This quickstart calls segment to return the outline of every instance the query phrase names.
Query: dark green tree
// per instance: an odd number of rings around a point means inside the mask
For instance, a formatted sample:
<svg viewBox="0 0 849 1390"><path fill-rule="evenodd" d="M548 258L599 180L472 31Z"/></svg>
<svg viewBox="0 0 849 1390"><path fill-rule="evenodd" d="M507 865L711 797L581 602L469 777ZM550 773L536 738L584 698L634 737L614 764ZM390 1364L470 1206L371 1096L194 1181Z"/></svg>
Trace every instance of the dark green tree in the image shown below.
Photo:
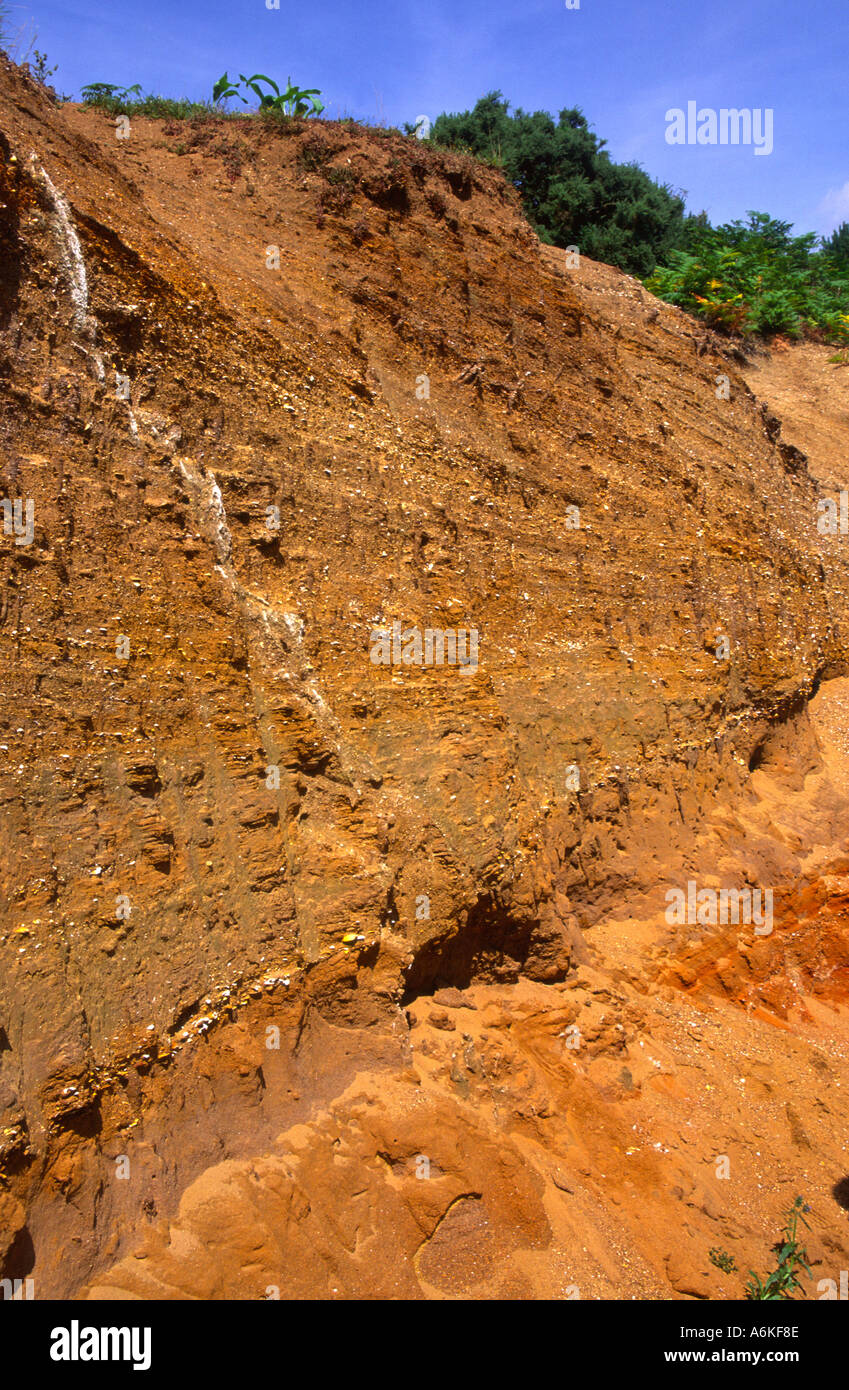
<svg viewBox="0 0 849 1390"><path fill-rule="evenodd" d="M594 135L580 109L563 108L556 122L548 112L510 111L509 103L497 90L482 97L471 111L439 115L432 128L431 139L436 143L464 150L500 166L521 195L525 213L542 241L559 246L577 245L584 254L616 265L635 275L647 276L683 237L683 199L666 186L658 185L636 164L617 164L610 159L603 140Z"/></svg>
<svg viewBox="0 0 849 1390"><path fill-rule="evenodd" d="M849 263L849 223L844 221L829 237L823 239L823 249L827 255L831 256L834 260Z"/></svg>

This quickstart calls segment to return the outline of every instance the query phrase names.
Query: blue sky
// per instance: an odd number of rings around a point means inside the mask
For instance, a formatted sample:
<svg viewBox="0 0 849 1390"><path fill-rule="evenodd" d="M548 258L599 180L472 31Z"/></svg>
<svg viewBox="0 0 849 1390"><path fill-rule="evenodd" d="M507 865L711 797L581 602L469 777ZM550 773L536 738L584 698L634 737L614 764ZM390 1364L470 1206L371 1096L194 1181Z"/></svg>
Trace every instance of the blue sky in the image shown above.
<svg viewBox="0 0 849 1390"><path fill-rule="evenodd" d="M793 222L799 231L828 232L849 216L849 0L581 0L578 10L559 0L279 0L280 10L268 10L265 0L40 0L9 0L14 28L25 31L60 69L54 79L58 90L76 96L86 81L140 82L145 90L174 96L209 97L213 81L224 71L260 71L322 90L328 113L396 124L469 107L486 91L499 88L514 106L557 112L565 106L579 106L616 160L637 160L653 177L686 191L690 210L707 209L714 223L743 215L752 207ZM692 101L703 107L771 108L774 113L774 151L758 157L751 146L670 145L665 140L667 110Z"/></svg>

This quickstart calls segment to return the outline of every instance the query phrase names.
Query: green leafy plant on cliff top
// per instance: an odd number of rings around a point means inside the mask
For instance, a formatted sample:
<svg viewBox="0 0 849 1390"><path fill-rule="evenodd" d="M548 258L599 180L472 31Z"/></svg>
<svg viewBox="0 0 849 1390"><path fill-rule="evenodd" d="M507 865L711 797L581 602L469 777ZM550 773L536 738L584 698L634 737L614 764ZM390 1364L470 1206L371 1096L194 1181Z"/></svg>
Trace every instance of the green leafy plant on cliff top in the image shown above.
<svg viewBox="0 0 849 1390"><path fill-rule="evenodd" d="M777 1258L776 1268L762 1280L754 1271L750 1271L750 1278L746 1286L746 1296L748 1300L776 1301L789 1299L797 1289L805 1296L805 1292L798 1274L803 1272L808 1278L812 1278L805 1247L797 1240L798 1222L811 1229L802 1214L810 1210L801 1196L797 1196L788 1211L781 1238L772 1248Z"/></svg>
<svg viewBox="0 0 849 1390"><path fill-rule="evenodd" d="M321 95L320 89L302 89L292 84L291 78L287 78L287 89L282 93L274 80L263 74L256 73L250 77L239 74L240 81L259 98L260 111L276 111L289 117L318 116L324 109L324 105L315 99ZM213 90L213 101L216 106L234 96L247 106L247 100L239 90L239 84L230 79L226 71L215 84ZM264 92L260 84L264 84L274 91Z"/></svg>
<svg viewBox="0 0 849 1390"><path fill-rule="evenodd" d="M233 83L226 71L214 85L212 96L213 104L217 106L221 103L235 96L239 96L238 83ZM244 98L240 98L245 105L246 103Z"/></svg>
<svg viewBox="0 0 849 1390"><path fill-rule="evenodd" d="M58 70L58 64L49 68L47 55L35 48L33 54L34 61L29 64L31 75L38 84L46 88L50 87L50 79Z"/></svg>

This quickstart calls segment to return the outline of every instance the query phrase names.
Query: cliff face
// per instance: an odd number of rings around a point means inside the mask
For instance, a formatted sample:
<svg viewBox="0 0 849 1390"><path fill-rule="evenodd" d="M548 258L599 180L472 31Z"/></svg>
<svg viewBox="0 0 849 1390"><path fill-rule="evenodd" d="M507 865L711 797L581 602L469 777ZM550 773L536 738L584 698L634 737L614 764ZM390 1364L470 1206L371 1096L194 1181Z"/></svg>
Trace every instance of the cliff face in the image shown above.
<svg viewBox="0 0 849 1390"><path fill-rule="evenodd" d="M365 1179L377 1296L556 1291L573 1232L597 1215L586 1292L669 1294L666 1255L643 1236L635 1275L610 1269L608 1214L592 1177L623 1151L649 998L673 1010L682 984L739 1001L755 980L773 1017L787 1019L786 940L737 929L721 945L698 925L667 941L665 891L688 882L775 890L777 922L798 925L824 909L823 864L840 865L842 800L807 705L821 683L847 671L846 557L817 527L817 483L717 342L621 273L537 244L501 176L467 160L342 124L133 123L127 140L102 113L50 103L7 64L0 72L0 419L4 495L13 503L0 550L0 657L4 674L0 960L0 1197L9 1207L6 1271L35 1273L42 1296L75 1294L86 1281L141 1293L129 1275L101 1273L147 1233L155 1295L264 1296L264 1290L369 1295L368 1277L343 1270L360 1226L340 1234L330 1132L353 1191ZM475 660L462 664L375 663L376 637L397 623L415 657L413 632L476 633ZM227 1203L244 1206L247 1247L260 1209L270 1235L255 1279L244 1248L215 1248ZM800 990L844 998L845 944L829 907L828 975L809 962ZM690 1181L660 1173L650 1158L639 1182L673 1230ZM458 1225L481 1278L451 1267L447 1221ZM190 1226L198 1287L181 1267L170 1218ZM593 1048L568 1050L561 1039L585 1003ZM324 1252L296 1291L288 1286L301 1247ZM556 1158L561 1182L528 1151L532 1140ZM412 1170L422 1153L441 1176L431 1186ZM742 1188L739 1239L753 1239ZM450 1009L471 1008L461 1042ZM827 1186L834 1121L817 1180ZM596 1115L591 1143L576 1115Z"/></svg>

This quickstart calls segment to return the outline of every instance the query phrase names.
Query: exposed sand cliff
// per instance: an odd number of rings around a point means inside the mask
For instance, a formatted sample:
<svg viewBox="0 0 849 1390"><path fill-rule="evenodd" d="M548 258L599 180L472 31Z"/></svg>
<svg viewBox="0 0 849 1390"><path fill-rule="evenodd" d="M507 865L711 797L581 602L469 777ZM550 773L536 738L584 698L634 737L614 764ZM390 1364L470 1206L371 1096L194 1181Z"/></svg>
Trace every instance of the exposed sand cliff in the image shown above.
<svg viewBox="0 0 849 1390"><path fill-rule="evenodd" d="M33 531L0 538L0 656L4 678L0 830L0 1274L35 1277L39 1296L286 1297L734 1297L741 1282L708 1262L712 1246L762 1269L786 1204L800 1191L813 1208L815 1278L835 1278L849 1257L845 1196L847 1091L847 541L818 534L817 501L835 480L805 458L808 431L774 374L763 385L696 324L617 271L539 245L498 173L408 140L335 124L133 123L128 141L101 112L53 105L7 63L0 70L0 419L4 497L33 501ZM774 893L774 928L665 921L667 890L690 883ZM399 621L406 628L477 631L474 666L374 665L370 633Z"/></svg>

